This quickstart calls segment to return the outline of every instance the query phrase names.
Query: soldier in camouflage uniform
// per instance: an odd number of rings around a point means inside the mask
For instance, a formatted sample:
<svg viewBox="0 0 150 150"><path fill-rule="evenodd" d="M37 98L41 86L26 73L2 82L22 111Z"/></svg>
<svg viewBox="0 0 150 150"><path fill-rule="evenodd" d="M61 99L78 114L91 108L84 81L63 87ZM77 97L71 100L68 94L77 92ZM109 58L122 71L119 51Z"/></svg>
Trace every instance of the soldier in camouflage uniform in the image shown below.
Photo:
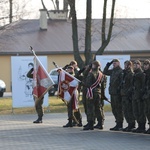
<svg viewBox="0 0 150 150"><path fill-rule="evenodd" d="M89 72L85 83L87 88L86 99L87 117L88 124L82 129L85 130L93 130L94 128L94 122L96 117L98 121L97 128L102 129L103 129L104 116L103 107L104 105L101 99L101 90L100 83L102 82L103 78L103 74L100 70L99 72L100 64L98 61L94 61L92 64L92 67L90 72Z"/></svg>
<svg viewBox="0 0 150 150"><path fill-rule="evenodd" d="M149 127L147 131L145 131L145 133L150 134L150 59L149 61L148 59L144 61L143 65L144 69L144 73L146 74L145 81L145 85L143 98L145 106L145 109L144 107L145 111L145 114L147 118Z"/></svg>
<svg viewBox="0 0 150 150"><path fill-rule="evenodd" d="M104 69L103 73L106 75L110 76L110 78L109 93L111 98L111 102L112 112L116 120L115 123L116 121L116 126L112 128L109 129L111 130L118 131L122 129L123 125L123 120L122 103L120 91L122 78L122 74L123 72L121 67L120 66L120 61L117 59L113 59L112 61L107 63ZM109 68L111 64L113 64L113 68L111 69L109 69Z"/></svg>
<svg viewBox="0 0 150 150"><path fill-rule="evenodd" d="M121 92L122 100L122 107L124 116L128 124L128 126L127 127L123 129L123 131L130 132L134 127L135 129L135 120L133 115L132 102L132 90L133 76L134 74L132 68L132 62L127 60L127 61L124 62L124 68L122 76Z"/></svg>
<svg viewBox="0 0 150 150"><path fill-rule="evenodd" d="M38 115L38 119L32 122L35 123L42 123L42 119L44 112L42 105L43 105L44 98L43 96L40 100L36 100L36 98L34 98L35 104L35 108ZM33 73L34 69L32 67L31 70L27 73L27 77L29 78L33 78Z"/></svg>
<svg viewBox="0 0 150 150"><path fill-rule="evenodd" d="M68 123L62 127L72 127L76 125L80 127L82 126L82 116L79 108L75 110L73 110L73 103L75 99L74 100L74 95L72 95L72 97L70 101L66 103L67 107L68 117ZM67 66L66 71L70 74L74 76L75 75L74 72L74 67L72 66ZM75 123L72 122L73 120L74 122Z"/></svg>
<svg viewBox="0 0 150 150"><path fill-rule="evenodd" d="M145 74L144 74L142 69L141 68L141 62L139 60L135 60L133 63L134 74L133 79L133 93L132 97L133 105L133 113L136 120L138 124L138 128L136 128L136 129L132 131L138 133L140 133L145 132L146 116L145 118L144 107L144 102L142 98L143 96L143 92L145 91L143 91L145 83Z"/></svg>

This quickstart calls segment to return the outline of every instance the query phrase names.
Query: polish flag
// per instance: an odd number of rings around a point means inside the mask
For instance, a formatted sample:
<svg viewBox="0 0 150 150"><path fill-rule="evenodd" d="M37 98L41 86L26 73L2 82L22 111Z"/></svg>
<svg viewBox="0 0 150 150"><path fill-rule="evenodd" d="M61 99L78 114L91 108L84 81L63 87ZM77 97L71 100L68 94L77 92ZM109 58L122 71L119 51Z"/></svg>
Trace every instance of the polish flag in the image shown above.
<svg viewBox="0 0 150 150"><path fill-rule="evenodd" d="M58 69L59 76L58 89L58 96L62 99L69 102L74 94L75 98L77 96L75 96L77 92L76 93L78 86L78 85L80 81L76 78L68 73L62 69Z"/></svg>
<svg viewBox="0 0 150 150"><path fill-rule="evenodd" d="M34 97L38 98L36 99L41 99L46 93L54 84L53 80L50 77L48 73L40 61L37 57L36 55L34 58L34 65L33 80L33 93Z"/></svg>

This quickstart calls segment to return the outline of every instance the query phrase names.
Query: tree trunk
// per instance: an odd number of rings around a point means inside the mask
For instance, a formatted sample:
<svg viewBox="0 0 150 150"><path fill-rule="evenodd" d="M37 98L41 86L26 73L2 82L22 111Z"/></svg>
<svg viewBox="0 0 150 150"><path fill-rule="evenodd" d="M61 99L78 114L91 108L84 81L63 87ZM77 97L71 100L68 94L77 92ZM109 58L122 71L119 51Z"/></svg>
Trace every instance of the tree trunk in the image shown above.
<svg viewBox="0 0 150 150"><path fill-rule="evenodd" d="M91 0L87 0L86 16L86 23L85 38L85 49L84 53L85 57L85 64L89 64L92 60L91 45L91 26L92 12L92 1Z"/></svg>
<svg viewBox="0 0 150 150"><path fill-rule="evenodd" d="M70 15L71 13L72 23L72 37L73 45L74 59L78 62L78 66L81 68L83 67L84 63L81 57L79 52L78 41L78 35L77 20L75 6L75 0L68 0L69 6L70 4L71 11Z"/></svg>
<svg viewBox="0 0 150 150"><path fill-rule="evenodd" d="M10 11L8 12L10 12L9 15L9 23L12 23L13 15L13 7L12 9L13 5L13 0L9 0Z"/></svg>

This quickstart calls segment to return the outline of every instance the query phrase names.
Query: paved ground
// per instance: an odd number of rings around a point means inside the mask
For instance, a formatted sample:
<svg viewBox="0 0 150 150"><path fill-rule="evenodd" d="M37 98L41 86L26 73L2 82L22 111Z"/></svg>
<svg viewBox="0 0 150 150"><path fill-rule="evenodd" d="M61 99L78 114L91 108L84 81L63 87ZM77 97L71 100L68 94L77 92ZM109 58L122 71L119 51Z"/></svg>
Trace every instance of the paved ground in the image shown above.
<svg viewBox="0 0 150 150"><path fill-rule="evenodd" d="M66 117L67 119L67 113L59 114L54 114L50 113L44 115L44 122L41 124L33 124L32 121L36 118L36 114L16 115L0 115L0 150L136 150L142 150L140 149L149 150L150 148L150 135L130 133L117 132L109 131L110 127L114 126L114 119L111 113L106 113L105 128L103 131L98 130L88 131L83 131L81 127L69 128L63 128L62 126L67 122ZM86 124L84 113L83 115L83 123Z"/></svg>

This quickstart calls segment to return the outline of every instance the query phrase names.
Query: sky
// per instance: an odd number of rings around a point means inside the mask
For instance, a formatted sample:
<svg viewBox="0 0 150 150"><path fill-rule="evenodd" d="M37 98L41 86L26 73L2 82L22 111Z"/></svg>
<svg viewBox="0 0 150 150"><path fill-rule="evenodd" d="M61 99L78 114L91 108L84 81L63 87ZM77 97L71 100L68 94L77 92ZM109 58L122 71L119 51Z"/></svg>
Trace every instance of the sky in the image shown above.
<svg viewBox="0 0 150 150"><path fill-rule="evenodd" d="M115 13L115 17L118 18L150 18L150 0L116 0L116 5L115 9L116 9ZM28 18L39 18L39 9L42 9L41 0L25 0L28 1L28 4L26 8L29 12L29 10L32 12ZM103 2L103 0L92 0L92 18L102 18ZM76 4L77 15L78 19L82 19L85 18L86 12L86 0L76 0ZM45 4L48 9L49 10L53 9L53 5L51 1L52 0L43 0ZM108 8L112 7L111 6L111 1L113 0L108 0ZM61 2L63 0L60 0L60 4ZM20 1L22 0L18 0ZM110 10L109 8L108 10ZM109 15L109 12L108 13Z"/></svg>

